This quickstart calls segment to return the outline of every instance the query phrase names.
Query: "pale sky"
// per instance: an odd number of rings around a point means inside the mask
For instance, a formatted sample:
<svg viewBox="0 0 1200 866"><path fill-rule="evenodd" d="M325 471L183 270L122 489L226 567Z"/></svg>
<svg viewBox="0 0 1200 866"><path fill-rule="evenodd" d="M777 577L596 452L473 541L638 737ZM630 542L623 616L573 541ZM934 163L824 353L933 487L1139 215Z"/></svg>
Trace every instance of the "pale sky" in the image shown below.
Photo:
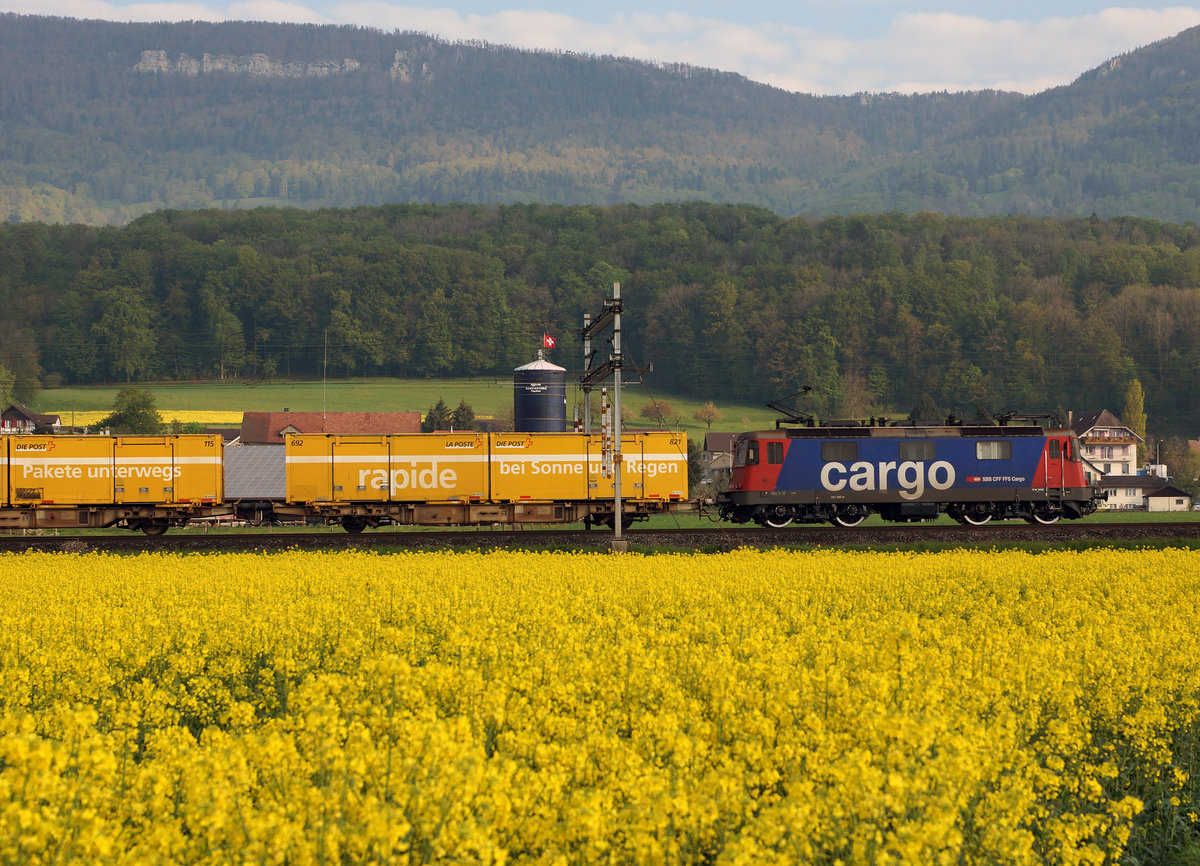
<svg viewBox="0 0 1200 866"><path fill-rule="evenodd" d="M1002 4L989 0L755 0L731 3L702 0L461 0L449 4L369 0L155 0L122 3L117 0L0 0L0 11L122 21L247 20L368 26L383 30L418 31L451 41L476 40L519 47L682 63L740 73L753 80L803 93L916 92L998 89L1032 94L1070 81L1108 59L1200 25L1200 7L1156 2L1122 5L1086 0L1013 0Z"/></svg>

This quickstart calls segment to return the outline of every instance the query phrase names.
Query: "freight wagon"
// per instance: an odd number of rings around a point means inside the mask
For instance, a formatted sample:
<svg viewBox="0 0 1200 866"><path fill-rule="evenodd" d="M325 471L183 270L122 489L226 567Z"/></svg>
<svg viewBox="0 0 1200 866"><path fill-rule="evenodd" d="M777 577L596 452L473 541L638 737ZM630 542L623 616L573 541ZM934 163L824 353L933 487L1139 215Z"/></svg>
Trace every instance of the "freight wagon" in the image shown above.
<svg viewBox="0 0 1200 866"><path fill-rule="evenodd" d="M274 505L274 514L281 519L305 518L340 524L352 533L378 525L458 525L585 522L612 526L614 519L614 477L605 471L601 436L570 433L464 433L376 436L290 435L285 443L287 484L283 503ZM622 435L622 519L625 524L659 513L681 508L688 496L686 439L680 434L653 432Z"/></svg>
<svg viewBox="0 0 1200 866"><path fill-rule="evenodd" d="M244 446L274 450L279 455L281 484L248 490L242 482L228 498L225 471L238 460L226 459L221 436L0 436L0 528L90 528L120 526L156 535L194 519L233 516L255 522L296 520L341 525L350 532L386 525L431 526L579 522L614 525L614 472L621 472L623 525L659 513L687 508L687 446L683 435L659 432L622 435L622 463L606 466L601 436L547 433L463 433L375 436L291 435L283 446Z"/></svg>
<svg viewBox="0 0 1200 866"><path fill-rule="evenodd" d="M223 507L222 437L216 435L142 436L65 436L19 435L0 437L0 527L33 529L123 526L157 536L171 526L185 525L189 520L228 512Z"/></svg>

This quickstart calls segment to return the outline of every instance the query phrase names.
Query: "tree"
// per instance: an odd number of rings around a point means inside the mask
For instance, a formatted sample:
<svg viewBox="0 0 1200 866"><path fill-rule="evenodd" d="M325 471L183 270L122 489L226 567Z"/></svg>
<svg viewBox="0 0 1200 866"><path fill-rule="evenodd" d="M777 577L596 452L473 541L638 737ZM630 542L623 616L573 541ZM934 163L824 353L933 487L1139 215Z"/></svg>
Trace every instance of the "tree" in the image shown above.
<svg viewBox="0 0 1200 866"><path fill-rule="evenodd" d="M712 423L720 421L723 417L723 413L714 405L713 401L708 401L695 412L693 417L697 420L705 424L707 429L711 430Z"/></svg>
<svg viewBox="0 0 1200 866"><path fill-rule="evenodd" d="M451 416L450 425L453 430L469 430L474 428L474 424L475 414L471 406L462 399L454 411Z"/></svg>
<svg viewBox="0 0 1200 866"><path fill-rule="evenodd" d="M703 445L697 440L687 437L687 467L689 488L693 489L698 485L703 474L703 466L702 461Z"/></svg>
<svg viewBox="0 0 1200 866"><path fill-rule="evenodd" d="M1135 378L1130 381L1126 393L1122 419L1125 425L1137 435L1141 440L1137 446L1137 458L1136 465L1141 467L1145 457L1145 443L1147 418L1144 407L1144 396L1142 386L1139 380Z"/></svg>
<svg viewBox="0 0 1200 866"><path fill-rule="evenodd" d="M0 288L0 309L4 310L5 316L0 316L0 358L13 378L9 388L9 400L25 405L30 405L36 397L41 387L39 377L43 371L38 359L41 352L36 334L32 328L15 326L12 320L6 320L10 312L4 291Z"/></svg>
<svg viewBox="0 0 1200 866"><path fill-rule="evenodd" d="M155 407L155 398L151 392L137 389L131 386L124 386L119 391L114 401L112 413L101 420L97 426L108 427L122 433L139 434L152 434L162 432L163 422L161 416Z"/></svg>
<svg viewBox="0 0 1200 866"><path fill-rule="evenodd" d="M939 425L944 422L943 411L929 394L923 394L910 413L910 420L919 425Z"/></svg>
<svg viewBox="0 0 1200 866"><path fill-rule="evenodd" d="M12 396L14 400L22 404L27 405L31 404L37 396L41 389L40 382L35 378L19 375L17 375L12 388Z"/></svg>
<svg viewBox="0 0 1200 866"><path fill-rule="evenodd" d="M416 351L414 355L418 375L426 377L447 375L452 369L456 355L453 336L456 332L454 325L454 313L442 289L438 288L424 297L419 304L416 333Z"/></svg>
<svg viewBox="0 0 1200 866"><path fill-rule="evenodd" d="M1200 496L1200 452L1195 451L1188 448L1183 454L1179 464L1179 468L1174 476L1176 486L1187 491L1194 496Z"/></svg>
<svg viewBox="0 0 1200 866"><path fill-rule="evenodd" d="M15 382L15 377L5 364L0 363L0 407L7 408L8 405L14 401L13 389Z"/></svg>
<svg viewBox="0 0 1200 866"><path fill-rule="evenodd" d="M639 415L652 421L665 429L669 424L669 420L674 417L674 412L673 408L669 402L664 400L652 400L641 407L639 411Z"/></svg>
<svg viewBox="0 0 1200 866"><path fill-rule="evenodd" d="M427 433L449 429L452 422L452 414L443 399L439 398L436 404L429 409L421 423L421 431Z"/></svg>
<svg viewBox="0 0 1200 866"><path fill-rule="evenodd" d="M1161 442L1161 462L1165 464L1173 485L1196 497L1200 493L1200 450L1193 450L1187 438L1175 436Z"/></svg>
<svg viewBox="0 0 1200 866"><path fill-rule="evenodd" d="M139 287L128 285L117 285L99 294L100 318L92 327L92 331L100 340L108 360L110 370L113 374L123 376L126 382L131 382L134 376L149 371L153 363L155 340L149 299Z"/></svg>

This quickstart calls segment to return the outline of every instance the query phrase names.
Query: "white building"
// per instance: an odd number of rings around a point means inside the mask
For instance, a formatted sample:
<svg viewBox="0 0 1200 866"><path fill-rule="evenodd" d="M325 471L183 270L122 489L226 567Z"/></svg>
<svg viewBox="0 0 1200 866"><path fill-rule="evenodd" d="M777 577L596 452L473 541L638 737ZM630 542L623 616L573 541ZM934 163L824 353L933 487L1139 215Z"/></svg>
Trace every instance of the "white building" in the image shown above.
<svg viewBox="0 0 1200 866"><path fill-rule="evenodd" d="M1175 487L1167 485L1147 495L1146 500L1147 510L1153 512L1186 511L1191 509L1192 498L1189 494Z"/></svg>
<svg viewBox="0 0 1200 866"><path fill-rule="evenodd" d="M1079 438L1086 477L1089 483L1100 483L1103 475L1134 476L1138 470L1137 443L1142 439L1107 409L1082 413L1071 421L1071 428Z"/></svg>
<svg viewBox="0 0 1200 866"><path fill-rule="evenodd" d="M1136 475L1106 475L1098 482L1102 491L1109 494L1103 507L1109 510L1144 510L1147 506L1147 496L1165 487L1164 479L1152 476Z"/></svg>

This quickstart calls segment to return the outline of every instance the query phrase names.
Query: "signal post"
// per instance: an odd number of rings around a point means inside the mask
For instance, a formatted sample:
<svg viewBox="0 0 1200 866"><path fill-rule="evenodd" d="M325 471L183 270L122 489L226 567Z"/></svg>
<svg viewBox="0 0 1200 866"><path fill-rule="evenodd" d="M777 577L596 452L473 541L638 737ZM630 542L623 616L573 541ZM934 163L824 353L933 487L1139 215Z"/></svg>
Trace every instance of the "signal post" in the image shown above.
<svg viewBox="0 0 1200 866"><path fill-rule="evenodd" d="M593 320L589 314L585 314L582 332L584 357L584 372L580 379L584 395L585 434L591 435L590 392L596 382L612 374L614 394L612 411L613 415L611 444L605 443L602 465L611 471L614 483L613 537L612 552L622 553L627 551L628 542L622 538L623 520L621 489L622 464L621 441L621 377L623 362L621 343L621 315L623 308L619 283L613 283L613 297L605 300L602 312ZM592 337L612 324L612 335L609 339L612 349L607 360L593 369L592 364L597 352L592 346Z"/></svg>

